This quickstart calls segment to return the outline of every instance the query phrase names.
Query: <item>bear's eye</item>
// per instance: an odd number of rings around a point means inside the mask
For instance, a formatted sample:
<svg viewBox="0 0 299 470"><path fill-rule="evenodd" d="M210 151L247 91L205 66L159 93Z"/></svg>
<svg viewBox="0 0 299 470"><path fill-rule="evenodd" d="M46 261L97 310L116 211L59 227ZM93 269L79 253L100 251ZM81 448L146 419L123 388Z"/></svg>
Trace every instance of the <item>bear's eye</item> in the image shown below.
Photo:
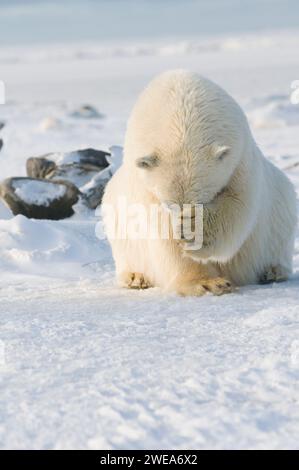
<svg viewBox="0 0 299 470"><path fill-rule="evenodd" d="M229 154L230 148L226 146L221 146L220 148L219 146L216 152L216 156L219 161L221 161L225 159Z"/></svg>
<svg viewBox="0 0 299 470"><path fill-rule="evenodd" d="M158 166L158 157L153 155L151 156L147 156L137 159L136 164L138 168L146 169L150 169L155 167Z"/></svg>

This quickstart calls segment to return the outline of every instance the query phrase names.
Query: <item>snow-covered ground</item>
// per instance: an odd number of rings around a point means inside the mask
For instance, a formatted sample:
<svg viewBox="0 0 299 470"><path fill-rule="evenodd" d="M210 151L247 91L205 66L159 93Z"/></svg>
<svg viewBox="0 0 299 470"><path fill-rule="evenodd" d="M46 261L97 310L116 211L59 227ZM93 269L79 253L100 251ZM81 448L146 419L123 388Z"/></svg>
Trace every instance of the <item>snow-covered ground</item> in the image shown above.
<svg viewBox="0 0 299 470"><path fill-rule="evenodd" d="M293 278L284 284L246 287L233 294L221 297L185 298L162 294L157 288L141 292L121 290L115 284L112 258L107 242L98 240L95 235L96 216L90 212L78 212L70 220L58 221L29 220L20 215L14 218L0 202L0 440L2 448L115 448L119 449L138 448L299 448L299 232L296 242ZM48 45L43 47L11 46L0 49L0 79L6 83L7 104L0 107L0 120L7 123L0 133L5 145L0 153L0 177L24 176L27 157L88 147L106 149L113 144L122 144L127 117L138 92L153 75L169 68L189 68L213 79L233 94L246 111L255 137L265 154L287 173L299 190L299 141L299 105L290 104L291 83L299 77L299 32L295 30L199 38L182 42L165 40L141 43ZM72 111L85 102L95 105L105 117L86 120L72 117ZM50 128L44 125L45 119L53 124Z"/></svg>

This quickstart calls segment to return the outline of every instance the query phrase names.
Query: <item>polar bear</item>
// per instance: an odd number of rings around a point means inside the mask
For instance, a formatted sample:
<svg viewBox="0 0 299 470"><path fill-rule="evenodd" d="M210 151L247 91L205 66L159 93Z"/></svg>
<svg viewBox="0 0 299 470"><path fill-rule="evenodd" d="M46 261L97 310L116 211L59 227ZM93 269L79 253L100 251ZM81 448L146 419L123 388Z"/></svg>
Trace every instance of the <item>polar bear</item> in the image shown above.
<svg viewBox="0 0 299 470"><path fill-rule="evenodd" d="M263 156L254 140L244 113L234 99L216 84L207 79L185 70L175 70L164 73L153 80L140 96L129 119L125 140L123 164L108 183L103 200L105 207L116 209L118 197L124 197L129 204L140 203L147 207L153 204L164 205L203 204L203 245L197 249L192 249L192 241L183 238L178 240L171 236L166 239L137 238L128 236L110 238L117 276L121 285L131 288L144 288L155 286L184 295L200 296L208 292L219 295L233 291L235 286L286 280L291 272L297 214L295 191L286 176ZM117 224L123 215L117 209L113 216ZM111 222L108 209L104 219L104 224Z"/></svg>

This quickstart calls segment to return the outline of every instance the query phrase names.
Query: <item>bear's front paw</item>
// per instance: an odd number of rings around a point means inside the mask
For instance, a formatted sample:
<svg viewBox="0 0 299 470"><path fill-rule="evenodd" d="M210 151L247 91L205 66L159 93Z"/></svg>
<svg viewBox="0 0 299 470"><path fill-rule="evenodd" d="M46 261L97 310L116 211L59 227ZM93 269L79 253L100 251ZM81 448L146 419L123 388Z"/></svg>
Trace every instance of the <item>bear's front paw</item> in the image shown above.
<svg viewBox="0 0 299 470"><path fill-rule="evenodd" d="M234 292L234 288L231 283L231 282L224 278L218 277L217 278L207 279L203 279L195 281L190 282L184 285L178 286L177 291L179 295L186 296L201 296L209 292L215 295L219 296L225 294Z"/></svg>
<svg viewBox="0 0 299 470"><path fill-rule="evenodd" d="M142 273L123 272L120 276L119 278L120 284L124 287L134 289L146 289L150 287L152 287L150 283L145 277Z"/></svg>

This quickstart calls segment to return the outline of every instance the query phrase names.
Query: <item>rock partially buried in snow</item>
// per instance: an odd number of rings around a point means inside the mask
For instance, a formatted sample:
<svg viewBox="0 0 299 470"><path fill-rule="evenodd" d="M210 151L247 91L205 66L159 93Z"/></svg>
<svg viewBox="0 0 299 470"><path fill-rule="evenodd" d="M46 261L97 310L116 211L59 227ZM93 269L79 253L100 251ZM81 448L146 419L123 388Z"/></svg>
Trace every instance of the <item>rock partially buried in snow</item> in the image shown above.
<svg viewBox="0 0 299 470"><path fill-rule="evenodd" d="M82 188L82 200L85 205L91 209L95 209L101 204L105 188L108 182L112 175L110 175L105 178L101 176L101 173L97 174L89 183Z"/></svg>
<svg viewBox="0 0 299 470"><path fill-rule="evenodd" d="M39 158L32 157L27 160L26 165L26 169L28 177L33 178L43 179L48 178L57 167L54 161L52 161L44 157L37 157Z"/></svg>
<svg viewBox="0 0 299 470"><path fill-rule="evenodd" d="M96 209L101 203L105 188L106 185L112 176L117 170L120 166L122 162L123 155L123 151L122 147L118 146L113 146L109 148L111 155L106 157L110 165L105 169L97 173L85 186L81 187L82 196L82 200L84 204L88 207L92 209Z"/></svg>
<svg viewBox="0 0 299 470"><path fill-rule="evenodd" d="M96 108L90 105L82 105L82 106L75 110L69 115L74 118L89 119L100 119L104 118L104 115L99 112Z"/></svg>
<svg viewBox="0 0 299 470"><path fill-rule="evenodd" d="M4 140L0 139L0 152L3 146L3 141Z"/></svg>
<svg viewBox="0 0 299 470"><path fill-rule="evenodd" d="M110 156L110 152L95 149L91 148L79 150L64 153L56 154L51 154L57 158L57 164L69 164L73 163L82 164L88 165L96 168L97 169L101 169L105 168L110 164L106 158Z"/></svg>
<svg viewBox="0 0 299 470"><path fill-rule="evenodd" d="M95 209L101 203L105 187L111 177L121 164L122 160L122 147L116 146L111 146L110 152L97 150L91 148L65 153L55 153L49 154L39 157L32 157L27 160L27 173L28 177L33 178L45 179L51 181L55 181L60 180L69 181L80 188L82 203L90 209Z"/></svg>
<svg viewBox="0 0 299 470"><path fill-rule="evenodd" d="M21 177L17 178L9 178L0 184L0 195L4 201L12 211L14 215L21 214L29 218L42 219L48 219L57 220L69 217L74 214L73 206L79 199L80 192L76 186L67 181L47 181L42 179L26 178Z"/></svg>
<svg viewBox="0 0 299 470"><path fill-rule="evenodd" d="M28 176L34 178L43 178L53 180L61 179L69 181L76 185L79 188L89 182L95 175L109 166L109 163L107 157L111 156L109 152L101 151L90 148L71 152L47 154L41 157L33 157L28 159L26 167Z"/></svg>

